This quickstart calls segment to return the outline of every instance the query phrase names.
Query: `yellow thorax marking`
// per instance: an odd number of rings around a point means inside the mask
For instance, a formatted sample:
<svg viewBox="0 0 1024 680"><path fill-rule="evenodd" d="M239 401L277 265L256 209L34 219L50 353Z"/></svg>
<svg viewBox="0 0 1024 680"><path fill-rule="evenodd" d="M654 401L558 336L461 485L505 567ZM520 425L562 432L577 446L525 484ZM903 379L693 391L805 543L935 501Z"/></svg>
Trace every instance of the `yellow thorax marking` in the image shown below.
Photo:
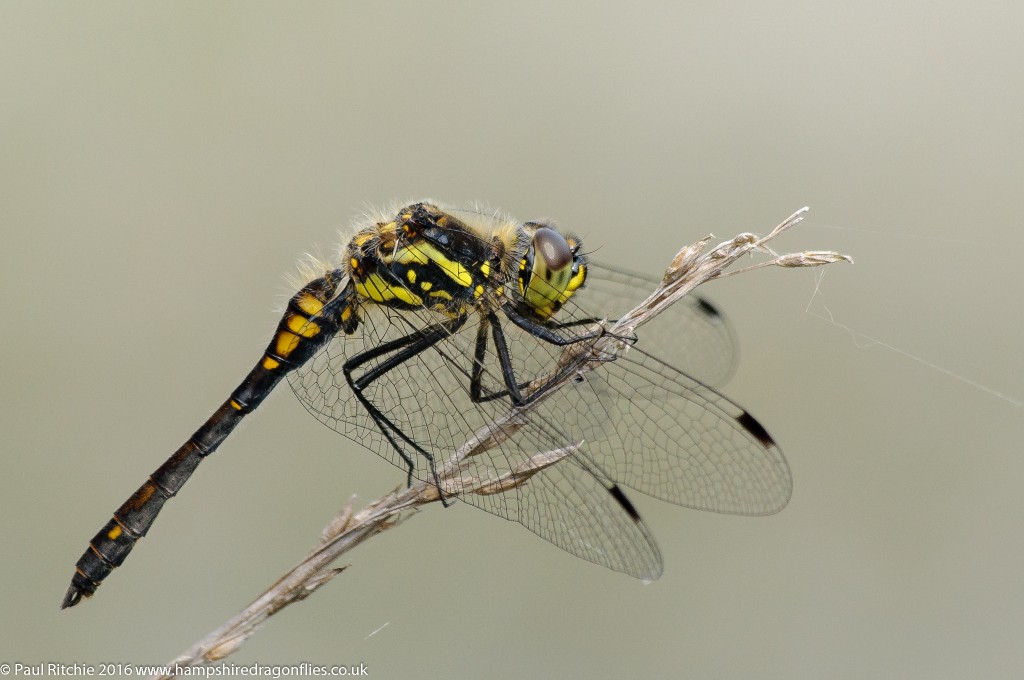
<svg viewBox="0 0 1024 680"><path fill-rule="evenodd" d="M447 276L463 287L468 287L472 285L473 279L469 270L462 264L449 258L440 250L430 243L422 241L414 245L400 248L395 252L393 261L403 264L427 264L434 261Z"/></svg>
<svg viewBox="0 0 1024 680"><path fill-rule="evenodd" d="M361 233L356 235L352 240L352 244L357 247L361 247L363 245L374 236L376 235L374 231L370 230Z"/></svg>
<svg viewBox="0 0 1024 680"><path fill-rule="evenodd" d="M362 279L356 280L356 291L364 297L374 301L384 303L396 299L411 306L417 306L422 304L422 299L404 287L399 285L388 284L378 274L374 273Z"/></svg>

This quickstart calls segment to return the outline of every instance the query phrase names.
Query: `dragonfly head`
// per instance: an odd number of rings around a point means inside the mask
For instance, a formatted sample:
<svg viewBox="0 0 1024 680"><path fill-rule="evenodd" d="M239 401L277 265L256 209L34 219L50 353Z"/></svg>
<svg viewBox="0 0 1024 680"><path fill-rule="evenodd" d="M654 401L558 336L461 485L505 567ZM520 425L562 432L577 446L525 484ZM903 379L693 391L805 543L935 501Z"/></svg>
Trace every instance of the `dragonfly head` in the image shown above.
<svg viewBox="0 0 1024 680"><path fill-rule="evenodd" d="M532 238L519 264L519 288L524 301L529 309L544 321L553 316L584 282L586 277L586 258L581 252L581 243L573 236L566 237L550 226L540 223L526 223L526 229L533 228Z"/></svg>

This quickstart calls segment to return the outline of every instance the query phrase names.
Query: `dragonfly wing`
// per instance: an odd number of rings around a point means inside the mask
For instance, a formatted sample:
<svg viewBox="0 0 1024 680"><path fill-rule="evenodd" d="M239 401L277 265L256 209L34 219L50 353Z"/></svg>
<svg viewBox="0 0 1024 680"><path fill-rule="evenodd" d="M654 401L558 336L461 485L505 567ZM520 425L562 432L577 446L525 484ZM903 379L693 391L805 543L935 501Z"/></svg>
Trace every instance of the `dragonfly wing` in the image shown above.
<svg viewBox="0 0 1024 680"><path fill-rule="evenodd" d="M638 347L680 369L708 385L721 386L731 378L738 363L738 343L734 329L723 313L706 297L691 292L662 314L638 329ZM656 278L592 262L585 287L573 298L594 317L615 319L638 304L657 288L659 282Z"/></svg>
<svg viewBox="0 0 1024 680"><path fill-rule="evenodd" d="M414 464L412 476L419 480L434 481L428 458L414 450L410 441L434 458L437 469L442 472L449 457L473 437L493 433L501 442L463 461L460 470L463 481L491 480L516 473L535 454L565 449L576 444L563 426L534 411L517 420L515 431L498 435L499 424L506 422L513 410L507 397L475 404L469 394L473 353L480 320L472 317L461 330L396 367L366 388L365 395L407 440L398 440ZM582 449L532 476L522 485L497 494L481 495L454 487L451 495L460 495L467 503L520 524L551 543L583 559L643 579L656 579L662 572L661 555L649 531L623 494ZM317 419L343 435L362 444L405 471L408 465L350 392L341 365L364 348L376 347L429 322L417 312L409 326L410 313L380 309L377 318L367 319L362 336L337 337L328 348L295 374L291 385L302 403ZM517 361L517 369L524 374L551 365L551 357L538 357L540 351L556 351L519 329L509 330L516 347L522 349L525 341L533 344L529 360ZM504 383L492 351L488 351L482 381L485 391L502 390Z"/></svg>
<svg viewBox="0 0 1024 680"><path fill-rule="evenodd" d="M468 503L492 513L520 523L532 532L566 551L590 562L645 580L656 580L663 571L662 557L651 533L622 492L589 459L586 444L566 460L557 462L531 477L524 485L500 494L490 495L468 494L462 498ZM544 426L539 418L533 416L528 423L491 455L492 461L514 461L524 452L552 450L554 444L569 445L563 437L553 436L550 428Z"/></svg>
<svg viewBox="0 0 1024 680"><path fill-rule="evenodd" d="M547 418L556 419L568 413L575 414L576 435L586 439L591 456L612 479L638 491L682 506L717 512L750 515L774 514L786 506L792 491L792 477L783 453L765 429L744 409L710 387L633 346L617 360L606 362L543 404Z"/></svg>
<svg viewBox="0 0 1024 680"><path fill-rule="evenodd" d="M415 445L433 455L433 451L450 452L463 443L466 436L480 426L484 416L471 406L454 412L451 401L468 388L472 355L462 356L466 342L459 337L468 331L462 331L440 345L458 344L458 349L431 348L404 362L368 385L362 393L392 427L387 432L403 443L408 457L414 464L413 477L422 480L432 478L428 459L416 452ZM408 463L369 412L355 396L345 377L344 365L363 353L443 322L439 315L423 311L398 311L382 306L367 306L360 327L354 335L337 335L327 347L290 376L290 384L300 401L313 416L338 433L365 446L398 467L408 471ZM364 364L353 373L354 378L372 371L392 355L387 354ZM403 441L396 430L409 439ZM445 360L450 354L454 363Z"/></svg>

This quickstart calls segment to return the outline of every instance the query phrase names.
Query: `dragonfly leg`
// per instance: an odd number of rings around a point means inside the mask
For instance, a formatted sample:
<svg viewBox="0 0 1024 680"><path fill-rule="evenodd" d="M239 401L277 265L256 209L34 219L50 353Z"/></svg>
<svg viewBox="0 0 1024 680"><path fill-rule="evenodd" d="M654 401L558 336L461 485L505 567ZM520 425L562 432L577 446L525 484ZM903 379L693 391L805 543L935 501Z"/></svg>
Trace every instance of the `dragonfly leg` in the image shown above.
<svg viewBox="0 0 1024 680"><path fill-rule="evenodd" d="M529 381L520 384L516 378L506 340L498 318L495 314L491 313L483 316L479 327L475 345L473 371L470 382L470 398L475 403L482 403L508 397L513 407L526 405L532 398L522 396L522 390L529 386ZM488 339L487 332L490 328L493 343L497 353L504 383L505 389L484 394L482 382Z"/></svg>
<svg viewBox="0 0 1024 680"><path fill-rule="evenodd" d="M342 371L348 384L356 398L367 411L377 427L400 456L407 466L407 484L411 485L416 464L408 452L396 441L396 436L420 455L426 459L443 505L448 505L437 471L433 454L415 442L369 400L364 393L367 387L393 369L445 339L464 325L467 317L463 315L445 323L436 324L362 352L350 358L343 364ZM394 354L354 380L353 373L368 362L392 352Z"/></svg>
<svg viewBox="0 0 1024 680"><path fill-rule="evenodd" d="M585 319L562 323L540 323L518 312L512 304L506 304L502 308L506 315L512 322L532 335L551 344L559 346L565 346L588 340L597 339L606 333L601 327L595 330L563 338L557 331L562 329L590 323L600 323L599 319Z"/></svg>
<svg viewBox="0 0 1024 680"><path fill-rule="evenodd" d="M558 375L550 376L550 380L529 394L524 396L521 392L530 385L530 381L520 383L516 378L504 332L496 314L491 313L484 316L476 340L473 371L470 387L470 397L475 404L508 397L513 407L520 407L533 402L548 391L547 385L553 385ZM539 325L527 319L521 319L525 326L511 316L508 317L532 334L534 328L542 328L546 331L541 335L541 339L560 346L564 346L604 336L603 329L565 338L554 332L559 329L587 324L598 323L598 319L582 319L560 324ZM504 390L487 393L483 393L482 380L487 343L487 326L491 331L492 338L505 386Z"/></svg>

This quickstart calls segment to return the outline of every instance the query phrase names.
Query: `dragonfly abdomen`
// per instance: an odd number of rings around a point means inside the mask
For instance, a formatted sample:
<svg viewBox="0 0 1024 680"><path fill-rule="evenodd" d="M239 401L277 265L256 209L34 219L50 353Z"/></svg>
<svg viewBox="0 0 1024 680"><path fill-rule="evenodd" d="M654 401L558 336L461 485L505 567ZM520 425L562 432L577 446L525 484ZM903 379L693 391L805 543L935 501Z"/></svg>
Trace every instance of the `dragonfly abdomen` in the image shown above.
<svg viewBox="0 0 1024 680"><path fill-rule="evenodd" d="M91 596L113 569L121 565L138 540L147 533L166 501L177 493L205 457L214 451L244 416L244 412L232 407L232 398L220 407L196 433L155 471L140 488L114 512L112 518L94 537L76 565L71 584L62 603L62 608L73 606L84 597Z"/></svg>
<svg viewBox="0 0 1024 680"><path fill-rule="evenodd" d="M205 457L213 453L244 417L261 403L285 375L305 363L340 330L350 334L358 323L352 285L335 297L337 288L346 275L336 270L307 285L292 298L274 336L261 359L218 410L114 512L112 518L94 537L76 564L71 584L62 602L62 608L74 606L84 597L91 596L106 577L124 561L138 540L146 535L166 501L179 491Z"/></svg>

